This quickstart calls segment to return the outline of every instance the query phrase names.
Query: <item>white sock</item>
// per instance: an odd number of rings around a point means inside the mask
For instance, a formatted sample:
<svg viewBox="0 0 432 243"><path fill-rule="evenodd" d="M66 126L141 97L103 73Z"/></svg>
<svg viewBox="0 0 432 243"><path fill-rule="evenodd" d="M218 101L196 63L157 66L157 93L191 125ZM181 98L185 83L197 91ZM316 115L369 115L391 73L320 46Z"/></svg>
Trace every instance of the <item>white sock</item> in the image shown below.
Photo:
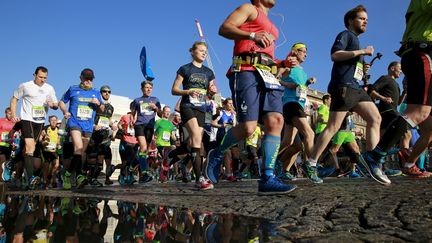
<svg viewBox="0 0 432 243"><path fill-rule="evenodd" d="M405 163L403 167L406 168L410 168L414 166L416 164L412 163Z"/></svg>
<svg viewBox="0 0 432 243"><path fill-rule="evenodd" d="M308 162L309 166L314 167L318 166L317 165L317 161L310 158L309 157Z"/></svg>

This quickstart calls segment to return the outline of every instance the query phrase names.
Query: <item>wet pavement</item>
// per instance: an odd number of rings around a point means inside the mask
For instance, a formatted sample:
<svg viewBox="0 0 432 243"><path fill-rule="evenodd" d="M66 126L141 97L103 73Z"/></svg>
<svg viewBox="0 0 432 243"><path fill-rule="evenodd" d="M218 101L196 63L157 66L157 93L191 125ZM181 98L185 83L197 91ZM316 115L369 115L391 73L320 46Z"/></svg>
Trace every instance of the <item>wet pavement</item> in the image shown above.
<svg viewBox="0 0 432 243"><path fill-rule="evenodd" d="M261 229L256 231L258 235L264 233L273 235L271 239L257 238L258 241L290 241L301 242L305 241L322 242L373 242L382 241L401 242L410 241L423 242L432 241L432 179L413 179L405 177L395 177L390 186L383 186L369 179L330 178L320 185L315 185L305 180L298 180L292 183L300 187L290 194L273 196L258 196L257 191L257 183L254 179L235 183L225 182L218 183L214 190L202 192L196 190L193 183L186 184L173 182L160 184L154 181L144 185L135 185L127 187L121 187L117 185L98 188L87 187L78 191L66 191L58 189L31 191L8 191L1 194L10 196L25 195L42 195L46 197L95 198L153 205L178 209L189 209L199 215L203 213L217 216L223 220L223 216L230 215L237 224L248 220L254 222L249 229ZM229 233L223 233L224 226L212 226L214 232L221 232L221 237ZM239 242L246 242L252 238L243 237L239 237ZM213 221L206 221L206 229ZM243 216L256 217L251 220ZM217 239L213 242L222 242Z"/></svg>

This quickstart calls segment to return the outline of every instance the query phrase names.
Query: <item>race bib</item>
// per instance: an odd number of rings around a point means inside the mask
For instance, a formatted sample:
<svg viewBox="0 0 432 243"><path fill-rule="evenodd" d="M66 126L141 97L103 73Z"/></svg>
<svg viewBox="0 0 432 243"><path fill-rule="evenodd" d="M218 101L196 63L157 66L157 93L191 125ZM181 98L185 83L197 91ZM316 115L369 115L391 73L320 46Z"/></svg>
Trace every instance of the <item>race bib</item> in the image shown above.
<svg viewBox="0 0 432 243"><path fill-rule="evenodd" d="M196 91L195 90L199 91L199 95L197 97L193 97L189 95L189 97L190 103L194 105L195 106L202 106L206 104L205 98L206 94L206 90L204 89L194 88L189 89L192 90Z"/></svg>
<svg viewBox="0 0 432 243"><path fill-rule="evenodd" d="M93 108L92 110L89 106L83 105L78 105L78 109L77 114L78 119L83 120L88 120L92 118Z"/></svg>
<svg viewBox="0 0 432 243"><path fill-rule="evenodd" d="M307 97L307 86L300 85L296 87L296 97L300 99L305 100Z"/></svg>
<svg viewBox="0 0 432 243"><path fill-rule="evenodd" d="M135 131L133 127L129 126L127 128L127 134L131 135L129 136L134 136L135 135Z"/></svg>
<svg viewBox="0 0 432 243"><path fill-rule="evenodd" d="M362 80L364 75L363 70L363 64L359 62L357 62L356 67L354 74L354 77L357 81L361 81Z"/></svg>
<svg viewBox="0 0 432 243"><path fill-rule="evenodd" d="M145 115L153 115L154 113L154 111L151 107L150 109L150 105L149 107L150 103L141 103L140 106L140 113L144 114Z"/></svg>
<svg viewBox="0 0 432 243"><path fill-rule="evenodd" d="M258 141L258 139L257 138L253 138L251 142L252 142L253 145L257 145Z"/></svg>
<svg viewBox="0 0 432 243"><path fill-rule="evenodd" d="M254 65L256 69L259 73L263 80L267 89L275 90L279 90L283 91L284 89L281 85L278 79L270 72L270 68L260 65Z"/></svg>
<svg viewBox="0 0 432 243"><path fill-rule="evenodd" d="M44 106L33 106L32 109L32 116L35 121L40 121L45 120L45 110Z"/></svg>
<svg viewBox="0 0 432 243"><path fill-rule="evenodd" d="M167 131L164 131L162 135L162 140L166 142L169 142L171 137L171 133Z"/></svg>
<svg viewBox="0 0 432 243"><path fill-rule="evenodd" d="M5 141L9 140L9 132L2 132L1 135L1 141L3 142L7 142Z"/></svg>
<svg viewBox="0 0 432 243"><path fill-rule="evenodd" d="M56 151L57 143L55 142L48 142L50 143L46 146L46 150L49 151L54 152Z"/></svg>
<svg viewBox="0 0 432 243"><path fill-rule="evenodd" d="M110 119L106 117L101 116L100 118L99 116L98 126L105 128L108 128L110 124Z"/></svg>

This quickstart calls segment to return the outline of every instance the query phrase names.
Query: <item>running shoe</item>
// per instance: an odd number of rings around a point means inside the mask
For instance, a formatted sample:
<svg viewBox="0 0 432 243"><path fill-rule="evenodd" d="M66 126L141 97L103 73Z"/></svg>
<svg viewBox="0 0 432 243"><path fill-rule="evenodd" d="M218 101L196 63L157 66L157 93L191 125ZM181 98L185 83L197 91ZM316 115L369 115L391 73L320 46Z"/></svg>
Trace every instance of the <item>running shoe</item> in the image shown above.
<svg viewBox="0 0 432 243"><path fill-rule="evenodd" d="M36 176L32 176L29 181L29 186L30 190L34 190L38 188L41 182L41 181L40 177Z"/></svg>
<svg viewBox="0 0 432 243"><path fill-rule="evenodd" d="M296 189L298 187L295 185L291 185L285 184L281 181L275 177L263 175L258 182L258 194L265 195L279 194L283 194L288 193Z"/></svg>
<svg viewBox="0 0 432 243"><path fill-rule="evenodd" d="M108 178L107 178L104 183L106 185L112 185L114 182Z"/></svg>
<svg viewBox="0 0 432 243"><path fill-rule="evenodd" d="M431 176L432 175L428 172L423 172L415 165L409 168L405 167L401 168L401 171L406 175L417 178L426 178Z"/></svg>
<svg viewBox="0 0 432 243"><path fill-rule="evenodd" d="M153 178L148 172L144 172L142 176L139 179L139 183L142 184L149 182L153 180Z"/></svg>
<svg viewBox="0 0 432 243"><path fill-rule="evenodd" d="M354 179L361 178L361 175L359 174L355 171L351 171L348 175L348 176L350 179Z"/></svg>
<svg viewBox="0 0 432 243"><path fill-rule="evenodd" d="M65 171L61 177L63 182L63 189L68 190L70 190L72 186L70 178L72 174L67 171Z"/></svg>
<svg viewBox="0 0 432 243"><path fill-rule="evenodd" d="M120 185L126 185L125 179L126 181L126 176L122 174L120 174L118 178L118 181Z"/></svg>
<svg viewBox="0 0 432 243"><path fill-rule="evenodd" d="M12 161L9 160L9 161L4 162L2 165L2 180L5 182L7 182L11 180L12 165Z"/></svg>
<svg viewBox="0 0 432 243"><path fill-rule="evenodd" d="M76 177L77 189L81 189L82 188L86 185L88 184L88 182L87 178L83 175L79 175Z"/></svg>
<svg viewBox="0 0 432 243"><path fill-rule="evenodd" d="M398 176L402 175L402 171L397 169L388 169L384 170L384 173L388 176Z"/></svg>
<svg viewBox="0 0 432 243"><path fill-rule="evenodd" d="M336 170L335 167L325 167L319 164L317 164L317 174L319 178L325 178L331 176L335 171Z"/></svg>
<svg viewBox="0 0 432 243"><path fill-rule="evenodd" d="M205 178L202 175L199 180L200 181L196 183L199 184L196 186L199 186L199 190L203 191L208 190L210 190L214 188L214 187L210 180Z"/></svg>
<svg viewBox="0 0 432 243"><path fill-rule="evenodd" d="M285 171L287 172L284 172L280 174L278 174L277 178L283 181L293 181L297 179L295 176L290 173L291 172Z"/></svg>
<svg viewBox="0 0 432 243"><path fill-rule="evenodd" d="M323 180L319 177L318 176L318 171L316 166L309 166L307 161L302 164L302 168L307 178L314 183L317 184L323 183Z"/></svg>
<svg viewBox="0 0 432 243"><path fill-rule="evenodd" d="M238 181L236 176L232 175L229 176L225 179L230 182L237 182Z"/></svg>
<svg viewBox="0 0 432 243"><path fill-rule="evenodd" d="M215 184L218 183L218 178L220 174L220 166L223 160L223 153L221 153L214 149L213 149L208 152L207 159L207 164L205 169L205 173L207 177L211 182Z"/></svg>
<svg viewBox="0 0 432 243"><path fill-rule="evenodd" d="M411 154L411 151L410 150L406 148L402 148L398 153L400 160L402 165L409 162L408 161L408 160Z"/></svg>
<svg viewBox="0 0 432 243"><path fill-rule="evenodd" d="M89 181L89 185L91 185L93 187L103 187L103 184L96 179L97 178L93 178Z"/></svg>
<svg viewBox="0 0 432 243"><path fill-rule="evenodd" d="M384 174L382 170L379 162L375 162L370 155L367 152L362 155L364 159L360 161L362 165L371 176L374 180L381 184L386 185L392 184L389 178Z"/></svg>

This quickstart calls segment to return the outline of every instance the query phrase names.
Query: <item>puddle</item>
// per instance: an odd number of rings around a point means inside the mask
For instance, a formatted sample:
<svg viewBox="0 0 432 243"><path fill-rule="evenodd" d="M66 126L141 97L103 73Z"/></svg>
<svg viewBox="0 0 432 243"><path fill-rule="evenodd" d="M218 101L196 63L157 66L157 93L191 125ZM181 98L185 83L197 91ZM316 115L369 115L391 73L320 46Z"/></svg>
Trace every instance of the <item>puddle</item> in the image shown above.
<svg viewBox="0 0 432 243"><path fill-rule="evenodd" d="M93 243L102 242L265 242L272 241L278 238L275 225L263 219L239 216L231 214L214 214L210 212L199 212L184 208L176 208L138 203L90 198L66 198L39 196L17 195L5 195L0 185L0 243L7 242L65 242L89 242Z"/></svg>

